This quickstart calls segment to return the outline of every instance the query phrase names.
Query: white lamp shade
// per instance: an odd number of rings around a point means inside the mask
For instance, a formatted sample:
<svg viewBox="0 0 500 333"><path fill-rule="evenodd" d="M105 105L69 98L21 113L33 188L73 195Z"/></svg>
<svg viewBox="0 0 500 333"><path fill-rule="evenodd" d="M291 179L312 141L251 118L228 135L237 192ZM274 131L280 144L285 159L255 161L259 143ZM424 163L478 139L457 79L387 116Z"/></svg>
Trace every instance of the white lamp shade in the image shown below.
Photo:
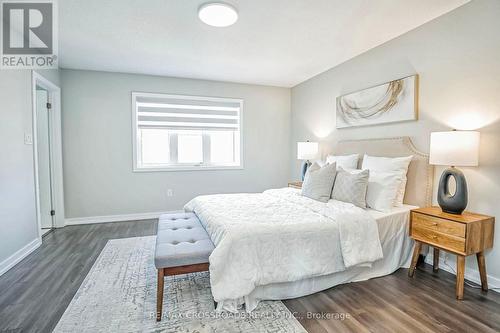
<svg viewBox="0 0 500 333"><path fill-rule="evenodd" d="M316 142L298 142L297 145L297 159L302 160L307 160L314 159L317 157L318 151L318 143Z"/></svg>
<svg viewBox="0 0 500 333"><path fill-rule="evenodd" d="M477 166L479 161L479 149L480 133L476 131L449 131L445 132L435 132L431 133L430 154L430 164L436 165L455 166Z"/></svg>

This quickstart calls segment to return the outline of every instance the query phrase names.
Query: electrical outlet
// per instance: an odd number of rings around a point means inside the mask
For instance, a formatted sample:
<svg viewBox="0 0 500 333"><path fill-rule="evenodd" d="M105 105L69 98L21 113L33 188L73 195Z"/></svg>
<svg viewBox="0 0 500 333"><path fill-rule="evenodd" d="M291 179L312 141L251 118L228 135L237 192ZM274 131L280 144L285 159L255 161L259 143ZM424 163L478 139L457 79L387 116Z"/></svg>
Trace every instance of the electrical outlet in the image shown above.
<svg viewBox="0 0 500 333"><path fill-rule="evenodd" d="M33 143L33 138L31 133L25 133L24 136L24 144L27 145L32 145Z"/></svg>
<svg viewBox="0 0 500 333"><path fill-rule="evenodd" d="M173 195L173 190L171 189L167 189L167 197L172 197Z"/></svg>

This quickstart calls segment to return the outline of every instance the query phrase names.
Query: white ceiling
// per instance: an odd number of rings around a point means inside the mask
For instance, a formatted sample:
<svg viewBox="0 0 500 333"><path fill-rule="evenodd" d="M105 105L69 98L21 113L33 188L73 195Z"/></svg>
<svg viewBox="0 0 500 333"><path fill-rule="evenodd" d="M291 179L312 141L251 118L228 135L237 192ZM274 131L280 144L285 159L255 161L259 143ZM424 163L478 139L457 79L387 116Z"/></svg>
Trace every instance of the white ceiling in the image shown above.
<svg viewBox="0 0 500 333"><path fill-rule="evenodd" d="M83 69L217 80L291 87L347 60L423 24L464 4L470 0L226 0L239 10L239 20L235 25L225 28L216 28L205 25L197 18L197 8L207 0L61 0L59 6L60 67L64 68Z"/></svg>

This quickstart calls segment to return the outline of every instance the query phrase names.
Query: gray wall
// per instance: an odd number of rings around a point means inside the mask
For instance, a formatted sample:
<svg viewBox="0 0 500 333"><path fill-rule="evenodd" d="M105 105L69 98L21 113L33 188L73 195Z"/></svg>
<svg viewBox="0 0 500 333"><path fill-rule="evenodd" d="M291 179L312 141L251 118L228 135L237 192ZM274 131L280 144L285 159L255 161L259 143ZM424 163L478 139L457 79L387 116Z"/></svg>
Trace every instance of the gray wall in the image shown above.
<svg viewBox="0 0 500 333"><path fill-rule="evenodd" d="M31 71L23 70L2 70L0 76L0 153L1 158L0 170L0 263L18 251L38 237L38 227L36 219L35 189L34 172L33 145L24 145L24 133L32 133L32 110ZM57 70L47 70L39 72L57 85L59 79Z"/></svg>
<svg viewBox="0 0 500 333"><path fill-rule="evenodd" d="M64 180L66 217L70 218L168 211L181 209L186 202L199 194L261 191L267 188L286 185L289 174L290 89L260 86L174 78L86 71L61 70L62 85ZM243 154L244 170L209 171L132 173L131 91L244 98L243 123ZM167 197L168 188L173 189L173 197Z"/></svg>
<svg viewBox="0 0 500 333"><path fill-rule="evenodd" d="M338 140L378 137L411 135L418 149L428 152L430 132L454 128L463 129L479 129L481 133L480 167L464 169L469 185L469 210L500 217L500 155L498 149L500 145L500 19L500 0L476 0L387 43L323 73L297 86L292 89L292 139L291 156L292 178L298 178L300 164L295 160L296 140L320 140L323 154L332 149ZM420 74L420 119L415 122L335 130L335 98L340 95L415 73ZM487 267L490 275L500 278L500 227L496 227L496 244L493 250L487 252ZM469 259L468 265L477 268L475 259ZM436 184L442 168L436 171Z"/></svg>
<svg viewBox="0 0 500 333"><path fill-rule="evenodd" d="M46 69L44 70L36 70L37 73L41 75L45 78L50 81L54 84L61 88L60 83L60 70L58 69L52 70L54 69Z"/></svg>

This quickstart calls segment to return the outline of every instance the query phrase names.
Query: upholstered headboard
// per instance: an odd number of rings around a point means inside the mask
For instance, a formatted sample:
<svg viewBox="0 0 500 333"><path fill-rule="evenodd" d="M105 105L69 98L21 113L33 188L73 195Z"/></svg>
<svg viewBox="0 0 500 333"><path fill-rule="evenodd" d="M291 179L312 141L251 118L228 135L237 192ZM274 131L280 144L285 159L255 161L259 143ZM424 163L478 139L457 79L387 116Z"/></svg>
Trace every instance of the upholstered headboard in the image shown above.
<svg viewBox="0 0 500 333"><path fill-rule="evenodd" d="M429 159L428 155L417 150L409 137L394 137L392 138L383 138L356 140L340 141L334 148L335 153L340 155L356 153L360 154L360 162L359 166L361 168L362 158L365 153L373 156L392 157L396 157L414 155L409 167L407 175L408 180L405 194L404 203L421 207L430 206L432 199L432 189L433 183L434 167L429 164Z"/></svg>

